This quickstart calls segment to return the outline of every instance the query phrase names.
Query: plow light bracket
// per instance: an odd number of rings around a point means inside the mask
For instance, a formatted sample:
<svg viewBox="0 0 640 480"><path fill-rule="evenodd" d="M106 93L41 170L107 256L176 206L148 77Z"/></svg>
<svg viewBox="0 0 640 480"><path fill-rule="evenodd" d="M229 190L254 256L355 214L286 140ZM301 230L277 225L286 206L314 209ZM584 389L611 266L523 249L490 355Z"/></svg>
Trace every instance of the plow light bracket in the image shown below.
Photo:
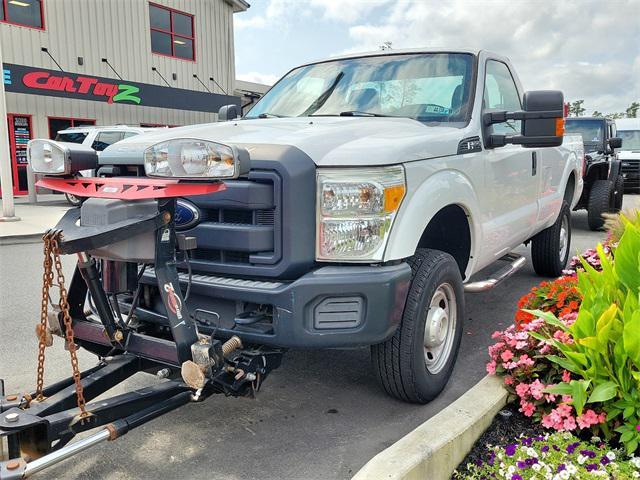
<svg viewBox="0 0 640 480"><path fill-rule="evenodd" d="M35 139L28 142L27 153L28 162L34 172L39 174L50 175L71 175L83 170L97 169L98 163L98 156L96 151L89 147L79 144L43 139Z"/></svg>

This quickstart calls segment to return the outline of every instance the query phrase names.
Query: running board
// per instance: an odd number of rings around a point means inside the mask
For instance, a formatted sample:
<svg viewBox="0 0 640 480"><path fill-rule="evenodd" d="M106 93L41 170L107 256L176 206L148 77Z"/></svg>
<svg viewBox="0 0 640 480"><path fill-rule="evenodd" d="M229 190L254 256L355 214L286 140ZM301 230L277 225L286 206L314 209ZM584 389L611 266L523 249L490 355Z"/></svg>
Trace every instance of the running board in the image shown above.
<svg viewBox="0 0 640 480"><path fill-rule="evenodd" d="M509 262L506 266L496 272L492 278L475 282L471 282L464 285L465 292L475 293L482 292L492 289L503 281L511 276L523 267L526 262L525 257L512 253L510 253L502 257L498 260Z"/></svg>

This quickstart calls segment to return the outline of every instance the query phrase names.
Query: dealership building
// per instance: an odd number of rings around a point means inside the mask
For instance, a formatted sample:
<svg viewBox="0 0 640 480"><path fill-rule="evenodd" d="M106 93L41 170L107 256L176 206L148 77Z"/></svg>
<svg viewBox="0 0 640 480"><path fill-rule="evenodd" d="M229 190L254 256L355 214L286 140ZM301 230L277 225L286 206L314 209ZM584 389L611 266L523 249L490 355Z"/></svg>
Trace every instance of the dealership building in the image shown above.
<svg viewBox="0 0 640 480"><path fill-rule="evenodd" d="M240 91L236 90L234 54L233 14L248 10L250 4L240 0L0 0L0 40L2 51L3 79L6 96L14 194L27 194L26 143L31 138L54 138L59 130L80 125L107 125L174 126L215 121L220 107L229 104L245 105L265 91L260 85L242 84Z"/></svg>

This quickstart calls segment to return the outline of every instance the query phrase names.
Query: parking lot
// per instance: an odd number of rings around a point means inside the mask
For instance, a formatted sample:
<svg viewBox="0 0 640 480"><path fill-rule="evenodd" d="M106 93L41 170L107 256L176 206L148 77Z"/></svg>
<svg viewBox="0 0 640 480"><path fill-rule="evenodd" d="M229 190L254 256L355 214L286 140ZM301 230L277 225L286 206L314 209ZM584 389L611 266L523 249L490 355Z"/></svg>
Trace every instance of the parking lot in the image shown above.
<svg viewBox="0 0 640 480"><path fill-rule="evenodd" d="M390 398L378 387L371 372L368 349L309 351L291 351L285 357L282 367L271 375L256 400L214 397L201 404L191 404L135 430L116 442L101 445L47 472L47 478L147 479L151 478L284 479L348 479L372 457L454 400L485 375L486 350L492 331L505 327L514 316L516 300L539 281L529 263L520 272L493 291L467 296L467 316L462 346L453 379L439 398L427 406L408 405ZM0 378L5 378L8 392L32 390L35 382L36 342L34 329L38 316L41 281L41 244L3 246L0 250ZM70 375L68 355L57 338L54 347L47 351L46 383ZM572 250L578 251L592 246L605 235L588 231L585 212L574 212ZM157 379L141 375L124 384L125 389L144 385ZM85 354L80 357L81 368L94 365L94 358ZM627 196L624 203L640 205L639 196ZM70 258L64 263L70 277L74 259ZM529 256L528 249L521 247L518 251Z"/></svg>

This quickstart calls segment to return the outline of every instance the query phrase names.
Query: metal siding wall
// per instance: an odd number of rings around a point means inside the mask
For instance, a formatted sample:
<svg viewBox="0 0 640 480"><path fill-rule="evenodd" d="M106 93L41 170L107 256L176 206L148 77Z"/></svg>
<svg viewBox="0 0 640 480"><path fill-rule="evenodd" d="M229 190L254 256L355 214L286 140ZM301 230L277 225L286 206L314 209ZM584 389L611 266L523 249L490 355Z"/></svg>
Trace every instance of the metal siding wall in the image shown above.
<svg viewBox="0 0 640 480"><path fill-rule="evenodd" d="M222 0L154 0L159 4L194 15L196 62L165 57L151 53L148 0L44 0L44 18L46 31L0 23L0 38L5 62L52 69L57 69L54 63L40 48L46 46L65 71L114 78L118 78L100 58L106 58L125 80L161 85L166 85L151 68L156 67L172 87L205 91L193 76L194 72L212 92L222 93L208 78L213 77L228 92L232 95L235 76L232 7ZM48 135L46 116L60 116L95 119L98 124L131 123L150 123L182 125L214 121L215 114L200 112L186 112L180 110L122 105L40 96L7 93L8 112L32 114L34 134L43 137ZM77 57L84 57L84 65L78 65ZM172 79L172 73L177 73L177 81Z"/></svg>

